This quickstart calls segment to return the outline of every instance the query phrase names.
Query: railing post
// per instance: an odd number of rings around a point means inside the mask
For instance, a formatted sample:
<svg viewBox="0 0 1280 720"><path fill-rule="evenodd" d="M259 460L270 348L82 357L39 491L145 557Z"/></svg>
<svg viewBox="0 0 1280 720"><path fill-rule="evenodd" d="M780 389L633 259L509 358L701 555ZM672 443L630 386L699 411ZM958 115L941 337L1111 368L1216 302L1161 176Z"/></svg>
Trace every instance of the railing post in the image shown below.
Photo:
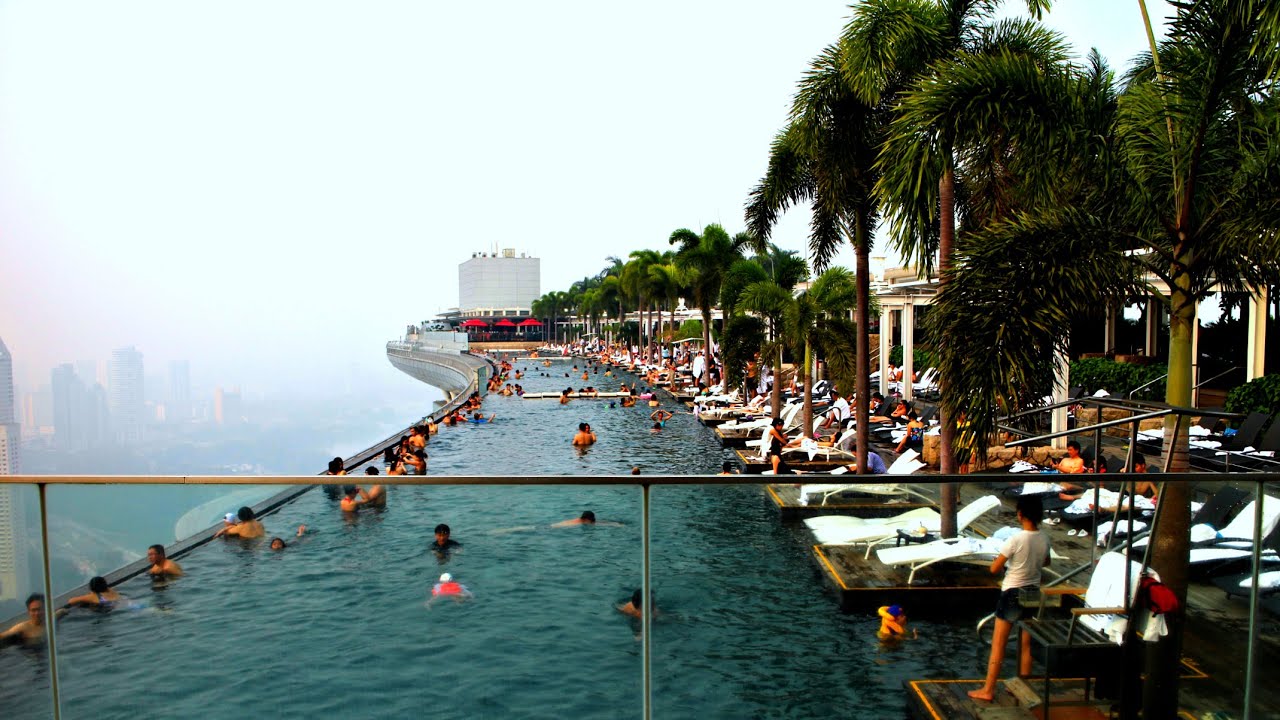
<svg viewBox="0 0 1280 720"><path fill-rule="evenodd" d="M642 590L641 616L642 638L643 715L644 720L650 720L652 716L651 689L651 639L652 595L650 591L650 485L642 482Z"/></svg>
<svg viewBox="0 0 1280 720"><path fill-rule="evenodd" d="M1255 503L1250 596L1248 636L1245 667L1246 671L1243 716L1244 720L1251 720L1253 706L1252 697L1256 678L1255 665L1258 628L1259 576L1260 572L1262 544L1263 504L1266 497L1264 490L1264 481L1257 481L1255 492Z"/></svg>
<svg viewBox="0 0 1280 720"><path fill-rule="evenodd" d="M44 592L45 596L44 606L46 635L50 668L51 697L53 704L53 718L60 720L60 699L54 623L55 619L55 610L51 604L55 596L51 582L50 553L46 501L46 483L37 483L38 492L41 530L41 540Z"/></svg>

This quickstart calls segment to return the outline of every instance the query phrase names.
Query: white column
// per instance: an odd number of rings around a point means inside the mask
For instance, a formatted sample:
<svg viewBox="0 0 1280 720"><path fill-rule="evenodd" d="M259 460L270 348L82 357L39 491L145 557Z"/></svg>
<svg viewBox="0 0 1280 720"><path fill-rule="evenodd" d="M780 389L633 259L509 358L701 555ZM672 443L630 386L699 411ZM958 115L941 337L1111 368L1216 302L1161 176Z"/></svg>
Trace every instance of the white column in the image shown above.
<svg viewBox="0 0 1280 720"><path fill-rule="evenodd" d="M1055 383L1052 397L1055 404L1067 400L1070 379L1069 374L1069 360L1066 352L1059 351L1055 353ZM1068 429L1068 410L1065 406L1051 411L1051 432L1059 432ZM1064 449L1068 438L1064 436L1051 440L1051 446L1057 449Z"/></svg>
<svg viewBox="0 0 1280 720"><path fill-rule="evenodd" d="M1249 308L1246 365L1246 381L1261 377L1265 374L1266 329L1268 317L1268 290L1264 285L1256 295L1252 296Z"/></svg>
<svg viewBox="0 0 1280 720"><path fill-rule="evenodd" d="M914 304L909 298L907 303L903 306L902 317L903 361L903 369L902 392L903 397L908 400L912 399L913 386L912 382L913 368L913 350L915 321L914 314Z"/></svg>
<svg viewBox="0 0 1280 720"><path fill-rule="evenodd" d="M881 308L880 335L879 344L879 392L883 395L887 394L888 372L888 360L892 335L892 312L887 303L882 303Z"/></svg>

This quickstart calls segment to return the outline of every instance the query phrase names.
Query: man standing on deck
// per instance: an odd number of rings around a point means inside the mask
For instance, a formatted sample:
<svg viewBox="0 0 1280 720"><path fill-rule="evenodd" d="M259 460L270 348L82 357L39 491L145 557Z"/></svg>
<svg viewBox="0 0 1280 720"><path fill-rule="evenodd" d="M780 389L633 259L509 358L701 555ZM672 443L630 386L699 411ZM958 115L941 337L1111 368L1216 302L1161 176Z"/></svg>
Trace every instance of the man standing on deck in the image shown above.
<svg viewBox="0 0 1280 720"><path fill-rule="evenodd" d="M699 352L693 360L691 364L691 373L694 385L701 385L702 378L705 372L706 366L706 360L703 352Z"/></svg>

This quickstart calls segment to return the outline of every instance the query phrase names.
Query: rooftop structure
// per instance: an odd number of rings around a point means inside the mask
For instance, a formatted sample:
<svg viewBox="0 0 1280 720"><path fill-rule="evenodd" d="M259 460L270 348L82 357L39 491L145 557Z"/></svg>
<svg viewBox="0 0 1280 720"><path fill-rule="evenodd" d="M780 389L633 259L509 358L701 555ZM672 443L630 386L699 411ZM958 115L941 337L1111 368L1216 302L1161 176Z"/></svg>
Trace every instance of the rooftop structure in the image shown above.
<svg viewBox="0 0 1280 720"><path fill-rule="evenodd" d="M532 303L540 294L540 260L522 253L518 255L514 249L504 249L499 253L473 253L472 257L459 265L459 296L458 313L462 318L477 317L523 317L529 315Z"/></svg>

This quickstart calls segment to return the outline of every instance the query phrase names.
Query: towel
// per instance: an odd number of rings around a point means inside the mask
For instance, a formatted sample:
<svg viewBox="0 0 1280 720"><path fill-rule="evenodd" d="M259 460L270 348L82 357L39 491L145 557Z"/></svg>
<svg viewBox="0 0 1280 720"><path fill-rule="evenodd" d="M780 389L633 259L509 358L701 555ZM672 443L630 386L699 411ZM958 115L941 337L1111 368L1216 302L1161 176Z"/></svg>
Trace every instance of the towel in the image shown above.
<svg viewBox="0 0 1280 720"><path fill-rule="evenodd" d="M1147 642L1156 642L1161 638L1168 634L1167 623L1163 614L1155 614L1148 610L1145 611L1146 617L1146 621L1143 639Z"/></svg>
<svg viewBox="0 0 1280 720"><path fill-rule="evenodd" d="M1113 528L1113 521L1107 521L1098 525L1097 530L1097 538L1099 547L1106 547ZM1126 521L1119 522L1120 532L1127 535L1142 531L1147 528L1147 524L1140 521L1133 521L1131 529Z"/></svg>

